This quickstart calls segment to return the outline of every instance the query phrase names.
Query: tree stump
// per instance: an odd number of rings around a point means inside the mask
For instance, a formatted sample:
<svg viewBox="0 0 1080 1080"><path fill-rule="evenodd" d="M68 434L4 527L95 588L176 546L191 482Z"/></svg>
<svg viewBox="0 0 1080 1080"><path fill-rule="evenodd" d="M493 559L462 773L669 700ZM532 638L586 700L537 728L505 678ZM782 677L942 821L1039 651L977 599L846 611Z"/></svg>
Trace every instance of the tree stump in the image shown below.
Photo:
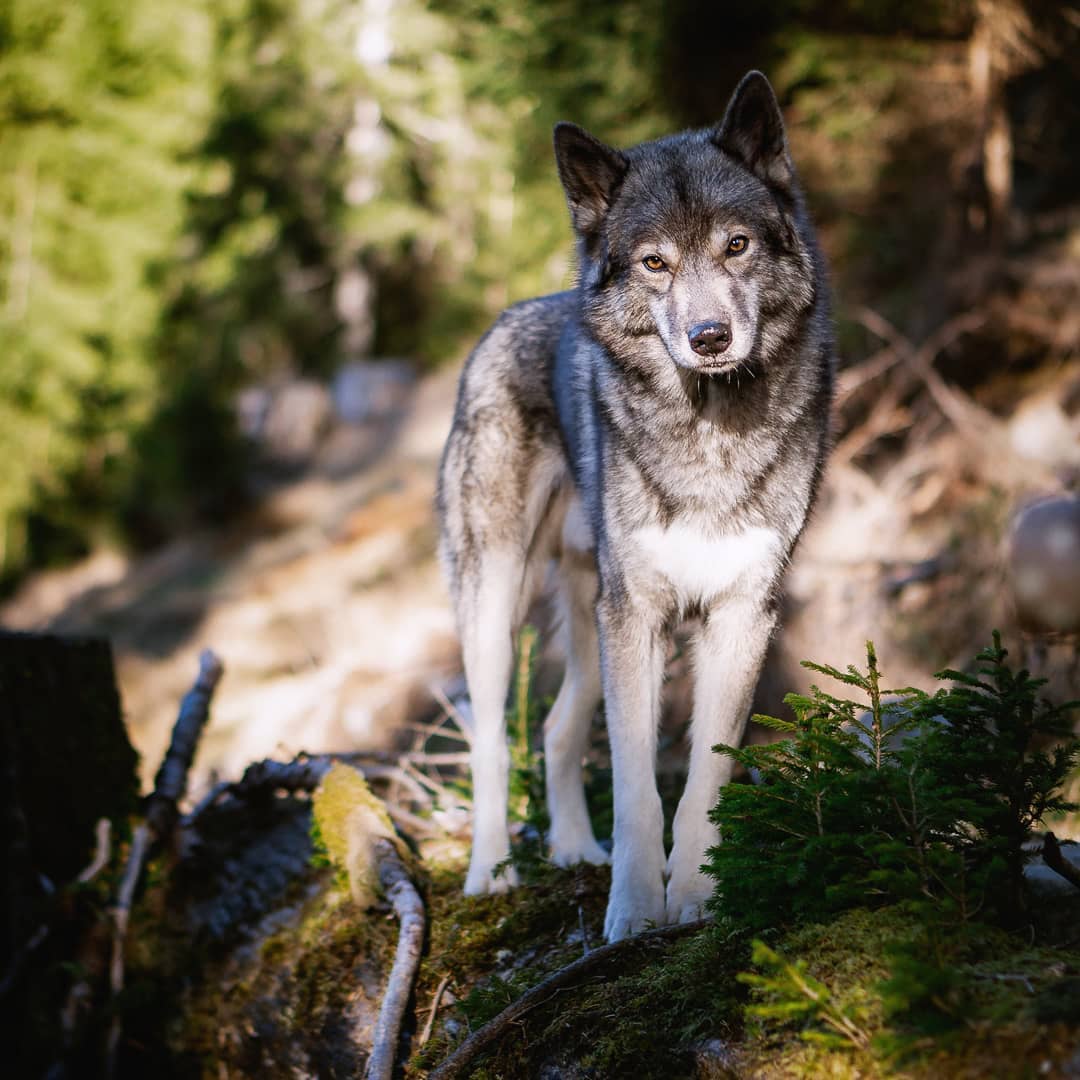
<svg viewBox="0 0 1080 1080"><path fill-rule="evenodd" d="M95 848L95 824L102 818L119 821L136 810L138 797L137 758L124 726L110 645L106 639L65 637L0 631L0 771L5 827L3 831L4 883L0 893L0 974L4 971L40 924L49 889L68 883L89 863Z"/></svg>

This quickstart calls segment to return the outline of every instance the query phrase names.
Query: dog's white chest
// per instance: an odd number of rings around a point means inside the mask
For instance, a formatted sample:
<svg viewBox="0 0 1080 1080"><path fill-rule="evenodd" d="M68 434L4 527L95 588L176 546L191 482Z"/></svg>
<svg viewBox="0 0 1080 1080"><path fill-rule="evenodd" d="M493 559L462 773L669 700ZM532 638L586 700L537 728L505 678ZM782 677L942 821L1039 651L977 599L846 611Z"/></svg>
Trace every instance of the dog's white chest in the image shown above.
<svg viewBox="0 0 1080 1080"><path fill-rule="evenodd" d="M648 569L662 576L677 590L684 601L709 600L743 581L759 576L771 576L781 554L780 537L775 530L756 526L737 534L711 537L690 525L674 523L667 527L653 525L637 530L633 535L640 557Z"/></svg>

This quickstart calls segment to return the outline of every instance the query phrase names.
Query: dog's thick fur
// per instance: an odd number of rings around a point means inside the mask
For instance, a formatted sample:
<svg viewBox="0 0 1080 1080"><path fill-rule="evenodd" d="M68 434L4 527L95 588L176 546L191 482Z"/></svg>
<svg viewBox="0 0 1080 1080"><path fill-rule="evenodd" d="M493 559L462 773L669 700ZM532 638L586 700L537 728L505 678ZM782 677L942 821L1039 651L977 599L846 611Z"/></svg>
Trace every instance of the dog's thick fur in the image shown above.
<svg viewBox="0 0 1080 1080"><path fill-rule="evenodd" d="M551 857L560 865L608 860L593 835L582 788L582 760L591 719L604 698L614 776L613 876L604 932L611 941L655 924L697 918L711 889L699 866L718 835L706 817L730 771L729 759L710 751L715 742L739 743L776 615L781 577L810 510L826 455L833 362L826 275L796 179L777 102L765 77L753 71L739 84L720 127L663 138L620 153L569 123L555 127L555 155L579 245L579 283L574 291L524 302L503 313L467 362L440 473L441 548L455 605L473 713L474 834L466 893L497 891L514 884L513 873L492 874L509 852L507 817L508 756L504 719L516 629L554 559L569 658L564 681L544 728ZM688 781L674 821L672 850L666 860L654 762L665 649L674 623L693 614L701 620L695 639L695 697Z"/></svg>

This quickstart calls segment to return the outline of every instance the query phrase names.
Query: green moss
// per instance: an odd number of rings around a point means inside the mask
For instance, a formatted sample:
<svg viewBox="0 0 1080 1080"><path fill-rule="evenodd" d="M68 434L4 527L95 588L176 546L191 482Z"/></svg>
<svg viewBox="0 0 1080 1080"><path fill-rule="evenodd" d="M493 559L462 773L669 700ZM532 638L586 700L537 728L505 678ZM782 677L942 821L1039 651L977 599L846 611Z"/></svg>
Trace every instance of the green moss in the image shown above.
<svg viewBox="0 0 1080 1080"><path fill-rule="evenodd" d="M363 776L355 769L343 764L334 764L313 796L313 824L332 864L340 871L345 871L353 898L360 907L370 906L380 891L374 844L379 839L391 840L403 857L407 856L406 848L397 836L385 806L370 790Z"/></svg>
<svg viewBox="0 0 1080 1080"><path fill-rule="evenodd" d="M543 1064L561 1068L573 1061L598 1076L660 1076L690 1075L693 1044L707 1037L730 1038L738 1027L738 1002L745 994L733 978L746 954L743 947L709 931L687 940L629 950L574 988L568 988L529 1013L474 1076L532 1076ZM444 1011L430 1043L415 1054L406 1075L416 1078L442 1060L467 1032L481 1026L545 976L583 955L582 925L591 948L602 944L602 924L609 880L608 869L583 866L564 871L550 866L537 870L529 886L507 895L467 899L461 894L462 868L450 866L433 871L428 895L432 946L422 965L416 999L426 1004L444 973L452 976L450 987L459 1003Z"/></svg>
<svg viewBox="0 0 1080 1080"><path fill-rule="evenodd" d="M921 930L917 919L899 907L873 911L851 910L829 923L803 927L780 940L776 952L827 988L831 1004L869 1035L866 1046L830 1046L813 1036L822 1029L819 1018L799 1012L792 1023L774 1019L749 1025L745 1046L748 1075L776 1077L815 1075L841 1077L1036 1076L1044 1063L1058 1061L1075 1050L1075 1037L1067 1046L1062 1026L1077 1007L1069 987L1078 980L1061 977L1065 971L1080 971L1080 953L1031 946L1027 938L986 927L967 937L957 951L953 989L962 1012L953 1026L932 1036L905 1025L903 1017L890 1017L884 990L892 959ZM758 988L752 1001L777 1000L777 991Z"/></svg>
<svg viewBox="0 0 1080 1080"><path fill-rule="evenodd" d="M267 1060L283 1068L291 1066L323 1076L356 1075L362 1067L363 1040L351 1038L350 1030L373 1020L378 1008L383 972L389 968L396 943L396 923L364 912L339 888L330 887L309 900L291 923L265 939L256 951L205 964L196 991L189 996L182 1025L174 1034L171 1049L175 1056L212 1062L240 1076L264 1076Z"/></svg>
<svg viewBox="0 0 1080 1080"><path fill-rule="evenodd" d="M593 983L581 993L571 1013L556 1009L543 1036L552 1044L564 1040L575 1046L583 1066L602 1076L668 1077L694 1074L693 1050L696 1045L715 1038L729 1044L741 1030L741 1003L745 995L733 975L745 958L745 944L736 940L726 940L721 931L712 928L650 952L646 960L606 982Z"/></svg>

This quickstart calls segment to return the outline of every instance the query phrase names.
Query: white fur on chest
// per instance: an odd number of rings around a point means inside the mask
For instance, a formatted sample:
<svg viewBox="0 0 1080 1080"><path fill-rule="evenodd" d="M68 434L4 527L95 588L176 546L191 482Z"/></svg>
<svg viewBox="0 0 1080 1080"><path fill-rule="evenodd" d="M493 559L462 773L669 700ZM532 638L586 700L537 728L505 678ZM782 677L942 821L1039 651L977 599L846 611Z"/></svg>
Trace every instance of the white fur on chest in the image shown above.
<svg viewBox="0 0 1080 1080"><path fill-rule="evenodd" d="M650 525L636 531L632 536L643 569L658 574L677 590L683 602L708 601L738 584L772 576L781 557L781 540L776 530L755 526L735 535L709 536L691 525L674 523L669 526Z"/></svg>

